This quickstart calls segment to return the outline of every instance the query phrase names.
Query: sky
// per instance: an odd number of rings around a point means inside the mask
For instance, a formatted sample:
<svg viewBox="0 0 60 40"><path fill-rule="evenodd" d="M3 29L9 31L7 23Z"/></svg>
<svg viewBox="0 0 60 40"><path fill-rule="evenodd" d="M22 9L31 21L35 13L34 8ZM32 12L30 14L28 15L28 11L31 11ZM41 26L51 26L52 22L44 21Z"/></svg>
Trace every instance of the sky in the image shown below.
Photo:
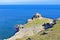
<svg viewBox="0 0 60 40"><path fill-rule="evenodd" d="M55 4L60 5L60 0L0 0L0 5L4 5L15 4L38 4L36 5L43 4L50 4L53 5L51 4L57 5Z"/></svg>

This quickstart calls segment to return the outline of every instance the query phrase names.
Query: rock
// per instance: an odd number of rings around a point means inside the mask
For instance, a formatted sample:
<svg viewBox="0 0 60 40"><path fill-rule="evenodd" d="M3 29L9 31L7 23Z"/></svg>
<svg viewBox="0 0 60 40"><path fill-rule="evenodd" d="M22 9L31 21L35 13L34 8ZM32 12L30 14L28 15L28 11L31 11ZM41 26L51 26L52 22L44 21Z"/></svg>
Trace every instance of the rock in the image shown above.
<svg viewBox="0 0 60 40"><path fill-rule="evenodd" d="M45 35L49 33L44 32L40 35Z"/></svg>
<svg viewBox="0 0 60 40"><path fill-rule="evenodd" d="M59 18L55 21L60 21L60 18Z"/></svg>
<svg viewBox="0 0 60 40"><path fill-rule="evenodd" d="M32 20L33 19L28 19L27 23L28 22L31 22Z"/></svg>
<svg viewBox="0 0 60 40"><path fill-rule="evenodd" d="M54 20L52 24L55 25L56 24L56 20Z"/></svg>
<svg viewBox="0 0 60 40"><path fill-rule="evenodd" d="M14 40L18 38L21 38L29 36L36 34L41 31L45 29L42 28L45 28L40 25L36 27L25 28L23 29L18 30L20 31L16 33L15 34L15 35L10 38L7 39L10 40Z"/></svg>
<svg viewBox="0 0 60 40"><path fill-rule="evenodd" d="M53 24L51 23L45 23L41 26L44 26L45 29L52 28L53 26Z"/></svg>
<svg viewBox="0 0 60 40"><path fill-rule="evenodd" d="M30 27L25 28L25 25L27 24L21 25L23 24L19 24L17 25L17 29L20 29L18 30L20 31L17 30L17 34L16 32L15 35L10 38L7 39L10 40L14 40L18 38L21 38L34 35L41 31L45 30L44 26L42 26L43 24L36 25L36 27L33 25ZM37 20L41 19L43 20L48 18L44 18L40 15L42 14L36 13L37 14L33 15L32 19L28 19L27 22L33 22L31 21L35 22L34 18L35 19L39 19ZM52 22L53 21L49 19L48 23ZM27 40L33 40L29 38L28 38ZM44 36L46 33L43 33ZM49 23L48 26L50 26ZM42 19L42 18L43 18L44 19Z"/></svg>
<svg viewBox="0 0 60 40"><path fill-rule="evenodd" d="M21 24L17 24L16 27L17 32L21 29L23 29L25 27Z"/></svg>
<svg viewBox="0 0 60 40"><path fill-rule="evenodd" d="M17 23L16 28L20 28L24 26L22 24L18 24Z"/></svg>
<svg viewBox="0 0 60 40"><path fill-rule="evenodd" d="M32 20L34 18L38 18L42 17L41 14L37 13L33 15Z"/></svg>
<svg viewBox="0 0 60 40"><path fill-rule="evenodd" d="M26 40L31 40L31 38L27 38Z"/></svg>

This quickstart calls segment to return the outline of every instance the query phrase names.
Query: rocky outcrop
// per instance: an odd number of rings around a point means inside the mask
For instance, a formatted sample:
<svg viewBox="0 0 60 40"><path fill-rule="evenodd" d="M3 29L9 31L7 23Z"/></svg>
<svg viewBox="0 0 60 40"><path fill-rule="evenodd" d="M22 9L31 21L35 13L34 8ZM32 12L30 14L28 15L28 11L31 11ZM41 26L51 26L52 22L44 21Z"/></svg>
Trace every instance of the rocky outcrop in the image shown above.
<svg viewBox="0 0 60 40"><path fill-rule="evenodd" d="M43 30L45 30L44 27L45 26L41 26L44 24L39 25L41 24L37 25L35 26L37 27L32 26L28 28L25 28L24 25L26 24L22 25L20 24L19 26L18 24L16 28L19 29L15 35L10 38L6 39L9 40L16 40L17 38L21 38L33 35ZM35 14L34 14L32 18L27 20L28 22L26 23L33 21L35 19L41 19L39 20L43 19L41 20L46 19L47 19L49 18L44 18L40 15L42 14L37 13ZM52 23L53 20L49 19L48 22L51 23Z"/></svg>
<svg viewBox="0 0 60 40"><path fill-rule="evenodd" d="M38 27L32 27L28 28L20 29L20 31L15 34L15 35L8 39L9 40L16 40L17 38L21 38L33 35L45 29L44 28L44 27L40 25L36 26Z"/></svg>
<svg viewBox="0 0 60 40"><path fill-rule="evenodd" d="M35 19L43 19L42 15L38 13L35 13L32 18L27 20L27 22L30 22Z"/></svg>
<svg viewBox="0 0 60 40"><path fill-rule="evenodd" d="M37 13L33 15L32 19L37 18L41 19L42 17L42 15L38 13Z"/></svg>

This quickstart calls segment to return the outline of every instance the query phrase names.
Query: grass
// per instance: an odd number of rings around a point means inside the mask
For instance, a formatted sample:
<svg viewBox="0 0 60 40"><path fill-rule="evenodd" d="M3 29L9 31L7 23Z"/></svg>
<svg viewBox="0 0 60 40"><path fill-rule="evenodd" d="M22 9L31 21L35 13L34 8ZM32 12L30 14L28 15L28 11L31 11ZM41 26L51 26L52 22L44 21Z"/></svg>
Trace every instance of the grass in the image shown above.
<svg viewBox="0 0 60 40"><path fill-rule="evenodd" d="M57 24L54 25L53 28L50 28L44 31L40 32L35 35L34 35L27 37L21 39L19 38L20 39L17 38L16 40L26 40L27 38L31 38L33 40L60 40L60 21L58 21ZM44 32L48 33L44 35L40 35ZM39 22L39 21L38 20L38 22Z"/></svg>
<svg viewBox="0 0 60 40"><path fill-rule="evenodd" d="M27 28L28 27L32 27L32 26L36 27L37 25L41 25L45 23L49 22L49 19L34 19L33 21L29 22L23 26Z"/></svg>

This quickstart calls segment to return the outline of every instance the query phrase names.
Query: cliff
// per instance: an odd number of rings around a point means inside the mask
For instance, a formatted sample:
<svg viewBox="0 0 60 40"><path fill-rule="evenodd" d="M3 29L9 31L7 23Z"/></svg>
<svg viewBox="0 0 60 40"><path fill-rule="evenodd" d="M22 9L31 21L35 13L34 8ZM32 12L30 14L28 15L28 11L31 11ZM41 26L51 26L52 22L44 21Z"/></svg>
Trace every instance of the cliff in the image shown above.
<svg viewBox="0 0 60 40"><path fill-rule="evenodd" d="M27 20L27 23L23 25L22 24L18 25L17 24L17 29L19 29L15 34L15 35L10 38L6 39L9 40L16 40L20 38L23 38L31 36L36 34L44 30L45 30L45 26L42 25L47 23L51 24L52 23L53 25L53 20L51 19L42 17L42 15L38 13L37 13L35 14L34 14L32 18Z"/></svg>
<svg viewBox="0 0 60 40"><path fill-rule="evenodd" d="M15 40L60 40L60 21L57 21L55 25L51 28L48 29L44 31L38 32L37 34L27 37L22 38L18 38Z"/></svg>

